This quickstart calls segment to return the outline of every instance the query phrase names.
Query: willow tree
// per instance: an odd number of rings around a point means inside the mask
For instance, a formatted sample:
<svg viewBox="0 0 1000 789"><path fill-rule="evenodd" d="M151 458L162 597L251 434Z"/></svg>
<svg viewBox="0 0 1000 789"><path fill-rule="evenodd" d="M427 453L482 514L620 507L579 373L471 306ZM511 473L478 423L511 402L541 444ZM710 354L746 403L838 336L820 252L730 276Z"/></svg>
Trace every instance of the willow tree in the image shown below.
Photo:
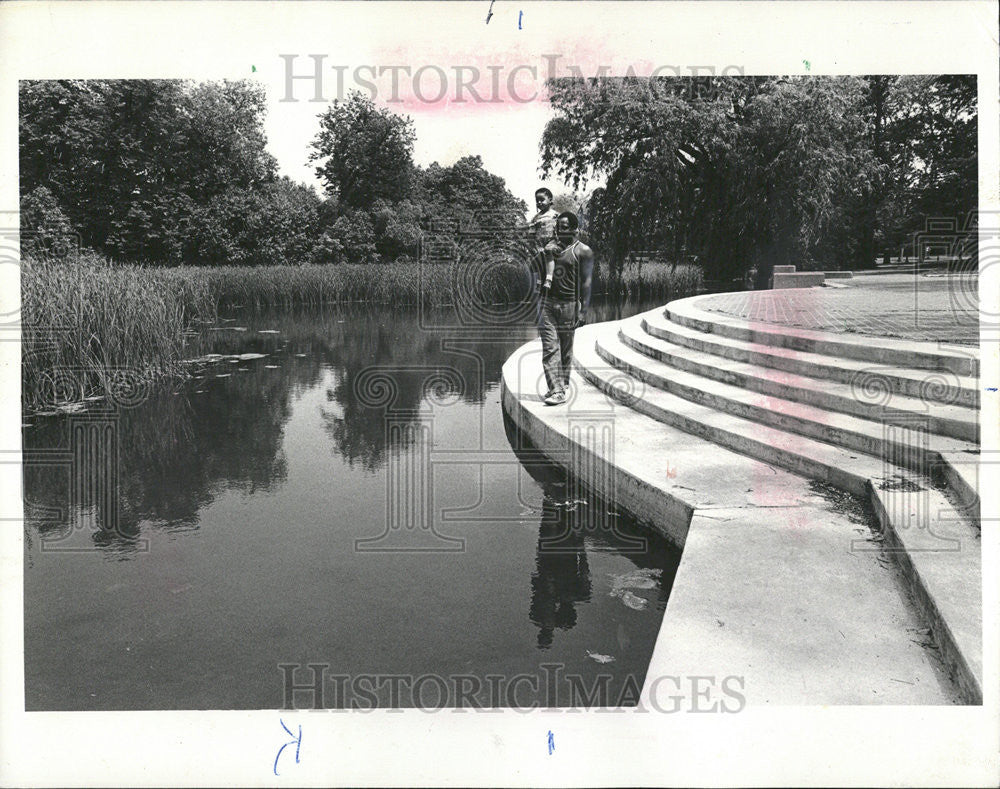
<svg viewBox="0 0 1000 789"><path fill-rule="evenodd" d="M596 175L606 180L605 190L594 195L589 216L592 236L619 275L631 250L648 247L671 250L675 258L701 262L709 278L731 280L756 264L763 281L775 264L805 262L827 229L837 225L874 167L859 108L864 84L859 78L723 77L697 80L681 78L643 79L554 80L549 86L555 117L547 124L541 145L544 174L556 173L576 190Z"/></svg>

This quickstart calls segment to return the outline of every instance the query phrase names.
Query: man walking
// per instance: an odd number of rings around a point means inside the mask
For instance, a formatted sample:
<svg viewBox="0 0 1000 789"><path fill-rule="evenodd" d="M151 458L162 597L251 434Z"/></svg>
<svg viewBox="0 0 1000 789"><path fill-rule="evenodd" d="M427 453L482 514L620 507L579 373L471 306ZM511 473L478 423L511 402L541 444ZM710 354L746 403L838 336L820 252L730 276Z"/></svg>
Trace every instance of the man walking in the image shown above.
<svg viewBox="0 0 1000 789"><path fill-rule="evenodd" d="M544 250L555 260L551 287L542 289L548 294L543 298L540 331L542 346L542 361L548 389L543 403L552 406L566 403L571 366L574 330L585 322L585 314L590 302L594 259L592 250L577 239L579 224L577 216L570 211L559 214L556 223L556 239L548 244Z"/></svg>

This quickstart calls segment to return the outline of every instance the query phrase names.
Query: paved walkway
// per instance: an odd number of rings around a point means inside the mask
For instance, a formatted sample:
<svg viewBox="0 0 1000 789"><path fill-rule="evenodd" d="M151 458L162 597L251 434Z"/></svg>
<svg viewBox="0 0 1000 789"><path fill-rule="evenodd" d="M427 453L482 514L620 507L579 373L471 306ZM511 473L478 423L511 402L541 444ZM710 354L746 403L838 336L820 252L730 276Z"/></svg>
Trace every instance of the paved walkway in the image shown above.
<svg viewBox="0 0 1000 789"><path fill-rule="evenodd" d="M756 322L777 324L805 329L970 345L979 344L978 277L967 272L951 273L941 271L917 276L910 274L892 274L876 276L856 275L853 279L829 280L835 286L720 294L699 301L699 308Z"/></svg>

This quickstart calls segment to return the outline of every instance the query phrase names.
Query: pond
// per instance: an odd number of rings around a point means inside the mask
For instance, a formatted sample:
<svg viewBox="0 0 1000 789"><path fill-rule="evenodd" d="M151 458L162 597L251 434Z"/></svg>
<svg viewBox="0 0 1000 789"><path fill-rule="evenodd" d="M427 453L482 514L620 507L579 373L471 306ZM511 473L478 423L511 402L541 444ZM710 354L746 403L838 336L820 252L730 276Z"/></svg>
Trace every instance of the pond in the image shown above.
<svg viewBox="0 0 1000 789"><path fill-rule="evenodd" d="M538 461L501 411L499 385L501 364L521 344L537 335L529 319L499 331L461 327L453 312L334 307L243 315L242 309L189 338L196 378L135 395L136 405L115 409L94 401L85 412L25 419L25 686L27 710L253 709L286 707L533 706L634 703L643 681L679 558L677 550L609 503L582 492L556 468ZM595 320L635 314L651 304L593 308Z"/></svg>

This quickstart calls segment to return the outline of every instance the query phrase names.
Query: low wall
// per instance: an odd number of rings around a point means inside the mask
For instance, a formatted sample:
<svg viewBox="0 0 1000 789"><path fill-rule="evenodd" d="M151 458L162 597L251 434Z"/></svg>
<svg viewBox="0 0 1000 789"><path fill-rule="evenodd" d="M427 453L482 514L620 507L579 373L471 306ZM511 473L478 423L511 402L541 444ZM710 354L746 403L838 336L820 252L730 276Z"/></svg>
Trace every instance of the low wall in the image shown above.
<svg viewBox="0 0 1000 789"><path fill-rule="evenodd" d="M773 278L772 289L801 288L822 285L825 279L824 272L798 272L796 273L774 273Z"/></svg>

